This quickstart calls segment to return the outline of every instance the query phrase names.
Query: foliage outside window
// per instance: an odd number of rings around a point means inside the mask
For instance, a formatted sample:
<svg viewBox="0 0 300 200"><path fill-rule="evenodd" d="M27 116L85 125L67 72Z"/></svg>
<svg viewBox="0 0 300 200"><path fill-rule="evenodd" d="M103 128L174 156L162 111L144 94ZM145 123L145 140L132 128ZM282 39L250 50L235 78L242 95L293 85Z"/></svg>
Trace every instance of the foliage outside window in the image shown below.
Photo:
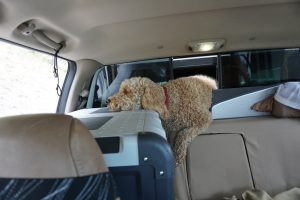
<svg viewBox="0 0 300 200"><path fill-rule="evenodd" d="M37 113L55 113L59 98L56 91L56 87L57 81L54 77L53 72L53 56L36 51L20 47L6 42L0 41L0 71L1 69L0 78L0 117L11 115ZM62 88L68 68L68 62L62 59L58 59L58 67L60 82L60 87Z"/></svg>

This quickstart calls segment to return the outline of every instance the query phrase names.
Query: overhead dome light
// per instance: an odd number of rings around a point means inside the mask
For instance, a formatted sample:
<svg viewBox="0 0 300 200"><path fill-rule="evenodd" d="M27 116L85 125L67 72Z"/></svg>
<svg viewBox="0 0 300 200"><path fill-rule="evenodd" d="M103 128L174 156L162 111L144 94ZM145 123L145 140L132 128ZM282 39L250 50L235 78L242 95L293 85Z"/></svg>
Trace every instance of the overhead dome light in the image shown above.
<svg viewBox="0 0 300 200"><path fill-rule="evenodd" d="M214 51L219 49L223 47L225 43L225 40L223 39L211 39L209 40L203 40L188 42L187 47L188 45L189 50L196 53L197 52L205 52Z"/></svg>

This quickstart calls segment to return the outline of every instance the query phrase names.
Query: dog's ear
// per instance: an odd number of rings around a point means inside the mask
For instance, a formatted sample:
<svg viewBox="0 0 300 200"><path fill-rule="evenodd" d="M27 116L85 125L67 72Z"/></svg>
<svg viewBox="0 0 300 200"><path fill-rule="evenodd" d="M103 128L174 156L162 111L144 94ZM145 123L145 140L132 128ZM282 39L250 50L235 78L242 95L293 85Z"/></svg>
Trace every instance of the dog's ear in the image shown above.
<svg viewBox="0 0 300 200"><path fill-rule="evenodd" d="M141 103L143 109L149 110L153 110L159 113L160 117L165 120L166 119L169 117L169 113L166 107L165 103L165 99L163 91L161 87L159 86L151 86L149 87L145 87L144 91L144 95L142 96Z"/></svg>

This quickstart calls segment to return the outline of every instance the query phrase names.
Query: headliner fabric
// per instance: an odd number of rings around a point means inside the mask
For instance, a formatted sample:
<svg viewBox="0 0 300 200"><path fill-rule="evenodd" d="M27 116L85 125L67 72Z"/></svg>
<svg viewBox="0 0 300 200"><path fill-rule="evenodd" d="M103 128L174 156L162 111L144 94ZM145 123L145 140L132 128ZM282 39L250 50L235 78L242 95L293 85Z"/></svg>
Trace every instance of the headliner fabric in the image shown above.
<svg viewBox="0 0 300 200"><path fill-rule="evenodd" d="M229 51L247 49L289 47L299 47L300 41L299 11L300 5L299 0L229 0L225 2L206 0L167 0L135 1L125 0L121 1L63 0L24 0L20 1L14 0L0 0L0 34L2 38L13 41L53 53L52 49L47 48L30 37L21 35L16 29L20 24L28 20L33 20L37 25L37 29L45 30L46 34L58 42L66 39L66 48L62 49L60 55L72 60L86 59L93 59L105 64L112 64L130 61L173 56L194 55L187 47L187 42L204 39L221 38L226 39L226 44L220 51Z"/></svg>

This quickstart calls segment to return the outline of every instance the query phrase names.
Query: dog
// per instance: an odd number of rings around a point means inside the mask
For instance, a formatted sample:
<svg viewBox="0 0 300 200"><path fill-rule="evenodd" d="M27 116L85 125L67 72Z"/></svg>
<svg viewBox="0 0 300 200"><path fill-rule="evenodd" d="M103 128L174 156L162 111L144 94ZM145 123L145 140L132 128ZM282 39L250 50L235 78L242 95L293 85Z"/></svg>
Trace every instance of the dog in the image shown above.
<svg viewBox="0 0 300 200"><path fill-rule="evenodd" d="M209 77L202 75L195 75L197 76L184 77L169 81L163 85L156 84L148 78L140 77L136 77L123 81L117 94L108 98L108 109L111 111L122 111L143 109L156 111L162 120L163 124L168 136L168 139L173 149L175 156L176 166L182 163L186 155L187 148L190 142L198 135L204 132L208 127L212 121L209 109L211 107L212 97L212 91L218 88L215 80Z"/></svg>

